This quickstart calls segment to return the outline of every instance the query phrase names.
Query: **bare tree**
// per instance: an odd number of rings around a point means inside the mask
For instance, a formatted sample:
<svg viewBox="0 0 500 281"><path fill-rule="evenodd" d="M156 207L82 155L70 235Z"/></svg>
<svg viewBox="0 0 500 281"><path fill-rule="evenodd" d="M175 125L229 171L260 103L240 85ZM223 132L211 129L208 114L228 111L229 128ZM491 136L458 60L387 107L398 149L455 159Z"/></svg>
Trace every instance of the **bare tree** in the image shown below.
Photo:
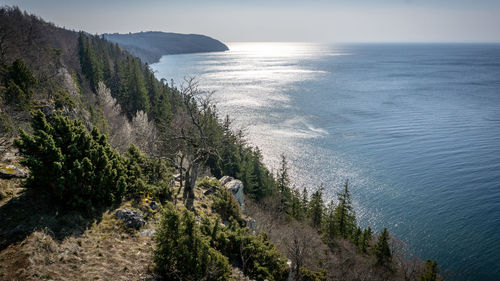
<svg viewBox="0 0 500 281"><path fill-rule="evenodd" d="M298 281L302 280L300 270L305 264L306 260L309 259L314 250L311 241L310 242L311 237L310 233L300 225L291 226L291 231L284 242L286 250L287 256L291 260L292 264L293 280Z"/></svg>
<svg viewBox="0 0 500 281"><path fill-rule="evenodd" d="M120 151L125 151L128 147L132 141L132 128L126 117L122 113L121 107L114 97L112 97L111 92L106 86L103 82L98 82L97 95L98 101L102 108L105 117L109 126L109 133L112 145Z"/></svg>
<svg viewBox="0 0 500 281"><path fill-rule="evenodd" d="M212 105L211 98L213 92L209 92L199 89L198 84L193 77L185 80L185 84L181 88L180 92L185 110L186 117L189 122L181 123L182 127L178 128L173 128L176 130L173 137L182 142L181 160L187 160L186 169L181 165L179 168L184 171L184 197L186 200L186 206L191 207L194 196L194 186L202 167L205 165L210 156L214 156L219 157L217 150L218 146L215 126L218 126L217 112L214 105Z"/></svg>
<svg viewBox="0 0 500 281"><path fill-rule="evenodd" d="M136 112L136 115L133 117L131 125L133 138L132 139L133 143L139 147L143 151L149 154L153 154L155 150L157 141L156 140L156 128L154 122L149 120L148 114L141 110Z"/></svg>

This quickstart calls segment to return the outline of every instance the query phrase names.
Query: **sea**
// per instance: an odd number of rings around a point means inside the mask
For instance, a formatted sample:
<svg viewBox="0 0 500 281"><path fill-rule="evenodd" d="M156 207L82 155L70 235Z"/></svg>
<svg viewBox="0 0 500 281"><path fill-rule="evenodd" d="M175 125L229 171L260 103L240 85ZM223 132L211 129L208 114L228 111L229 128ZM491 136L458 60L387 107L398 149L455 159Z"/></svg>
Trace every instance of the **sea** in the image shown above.
<svg viewBox="0 0 500 281"><path fill-rule="evenodd" d="M359 225L381 231L384 227L405 244L408 250L423 260L436 260L444 273L452 280L500 280L500 44L325 44L282 42L238 42L228 44L230 50L225 52L172 55L163 56L159 62L151 65L158 79L164 78L180 89L191 76L195 78L201 90L210 92L222 119L227 115L233 120L233 129L243 129L248 143L261 149L265 163L272 171L277 169L281 153L288 159L293 186L301 190L304 186L311 192L321 185L325 187L325 200L334 200L344 181L348 178Z"/></svg>

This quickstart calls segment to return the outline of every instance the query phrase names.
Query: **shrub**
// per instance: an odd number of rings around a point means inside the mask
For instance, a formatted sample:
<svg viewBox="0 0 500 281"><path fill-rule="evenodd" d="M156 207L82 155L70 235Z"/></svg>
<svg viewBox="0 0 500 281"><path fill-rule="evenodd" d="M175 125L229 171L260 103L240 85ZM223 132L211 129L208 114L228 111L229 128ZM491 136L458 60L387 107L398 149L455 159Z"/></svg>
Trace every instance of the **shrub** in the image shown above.
<svg viewBox="0 0 500 281"><path fill-rule="evenodd" d="M106 205L120 201L127 188L126 174L123 163L124 159L108 144L105 136L99 134L95 128L90 134L80 121L70 119L56 112L48 122L43 112L39 111L34 114L31 126L35 134L30 135L21 129L19 139L15 139L15 145L24 157L23 163L31 170L26 183L28 187L50 194L56 203L67 208L90 211L93 206Z"/></svg>
<svg viewBox="0 0 500 281"><path fill-rule="evenodd" d="M220 186L219 180L215 179L216 178L205 177L202 179L197 181L196 184L198 187L206 189L215 188L219 188Z"/></svg>
<svg viewBox="0 0 500 281"><path fill-rule="evenodd" d="M220 187L217 191L214 198L212 206L213 210L214 210L220 215L223 220L229 221L233 219L237 221L241 224L243 223L240 206L238 202L233 195L228 189L224 187Z"/></svg>
<svg viewBox="0 0 500 281"><path fill-rule="evenodd" d="M37 83L31 72L21 59L16 59L13 63L8 69L7 79L5 82L7 86L6 92L5 94L7 103L12 103L17 105L24 109L28 109L33 94L31 90Z"/></svg>
<svg viewBox="0 0 500 281"><path fill-rule="evenodd" d="M171 168L168 168L166 164L160 160L156 160L149 158L138 149L135 145L131 145L125 155L126 157L126 166L129 184L128 190L128 194L133 197L141 197L145 195L149 195L163 202L171 198L173 192L169 185L169 184L173 177Z"/></svg>
<svg viewBox="0 0 500 281"><path fill-rule="evenodd" d="M266 280L273 281L286 280L288 273L288 267L285 262L285 258L281 256L273 244L270 242L265 234L253 235L248 228L241 228L237 222L233 221L229 227L220 226L218 220L212 228L207 226L208 220L205 220L203 229L206 235L211 237L211 244L218 250L229 258L231 262L241 267L245 275L251 278L259 281Z"/></svg>
<svg viewBox="0 0 500 281"><path fill-rule="evenodd" d="M304 267L303 266L300 270L300 274L301 278L302 281L326 281L327 279L327 274L326 270L314 271Z"/></svg>
<svg viewBox="0 0 500 281"><path fill-rule="evenodd" d="M225 280L230 280L231 272L231 268L226 257L225 257L216 250L209 246L209 241L201 233L197 225L191 212L184 210L184 212L177 211L171 204L167 204L163 213L158 231L155 237L157 247L154 253L154 259L157 273L167 280L205 280L209 281L214 280L220 281Z"/></svg>

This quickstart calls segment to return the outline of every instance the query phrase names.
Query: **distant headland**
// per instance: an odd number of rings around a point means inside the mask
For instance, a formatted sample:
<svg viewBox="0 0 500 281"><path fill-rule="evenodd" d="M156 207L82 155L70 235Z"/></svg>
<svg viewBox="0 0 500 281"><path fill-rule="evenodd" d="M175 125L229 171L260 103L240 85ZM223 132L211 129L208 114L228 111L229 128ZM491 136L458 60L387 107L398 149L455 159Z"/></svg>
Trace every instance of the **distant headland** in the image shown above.
<svg viewBox="0 0 500 281"><path fill-rule="evenodd" d="M161 56L169 54L197 53L200 52L214 52L230 50L225 44L220 41L204 35L192 34L184 34L165 32L153 31L145 32L122 34L115 33L111 34L102 34L106 39L119 44L125 49L139 58L144 62L149 64L158 62Z"/></svg>

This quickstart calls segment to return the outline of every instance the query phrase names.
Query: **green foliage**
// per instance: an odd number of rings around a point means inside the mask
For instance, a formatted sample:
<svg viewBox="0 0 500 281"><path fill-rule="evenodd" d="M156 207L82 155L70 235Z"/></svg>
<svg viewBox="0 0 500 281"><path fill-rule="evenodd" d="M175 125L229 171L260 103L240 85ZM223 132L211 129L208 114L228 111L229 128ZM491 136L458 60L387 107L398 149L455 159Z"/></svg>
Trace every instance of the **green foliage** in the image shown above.
<svg viewBox="0 0 500 281"><path fill-rule="evenodd" d="M196 184L199 187L205 189L209 189L216 188L214 189L220 188L220 185L219 180L218 180L215 178L205 177L200 180L197 181Z"/></svg>
<svg viewBox="0 0 500 281"><path fill-rule="evenodd" d="M337 194L338 198L338 204L335 210L335 218L338 231L340 235L344 238L351 236L356 227L356 217L352 206L351 197L348 186L348 180L345 184L343 190Z"/></svg>
<svg viewBox="0 0 500 281"><path fill-rule="evenodd" d="M326 270L314 271L304 267L303 266L300 270L301 280L304 281L326 281L327 279L327 272Z"/></svg>
<svg viewBox="0 0 500 281"><path fill-rule="evenodd" d="M331 202L327 206L323 222L323 237L326 243L331 246L334 244L336 235L337 235L337 228L335 215L335 211L336 207L333 201L329 201Z"/></svg>
<svg viewBox="0 0 500 281"><path fill-rule="evenodd" d="M33 94L32 89L37 83L31 72L21 59L16 59L12 65L8 67L8 72L6 76L4 82L6 86L5 95L5 102L8 103L15 104L23 109L29 109L30 104L31 100Z"/></svg>
<svg viewBox="0 0 500 281"><path fill-rule="evenodd" d="M383 266L389 268L391 267L392 259L392 255L391 250L388 243L390 238L389 233L385 227L384 229L380 235L377 242L375 246L375 254L377 261L377 265Z"/></svg>
<svg viewBox="0 0 500 281"><path fill-rule="evenodd" d="M364 230L362 236L361 241L359 246L360 250L364 253L366 253L368 249L371 245L372 235L372 231L370 227L368 227L368 228Z"/></svg>
<svg viewBox="0 0 500 281"><path fill-rule="evenodd" d="M67 90L61 88L52 92L51 96L55 102L56 108L62 108L66 106L73 107L77 104L76 103L73 97L69 94Z"/></svg>
<svg viewBox="0 0 500 281"><path fill-rule="evenodd" d="M286 258L282 257L274 246L263 233L256 235L252 234L249 229L240 227L238 223L234 222L228 227L220 226L218 220L212 228L209 220L205 220L203 229L206 235L212 238L211 243L215 248L228 257L231 262L239 266L247 277L260 281L266 280L273 281L287 280L288 268L285 262Z"/></svg>
<svg viewBox="0 0 500 281"><path fill-rule="evenodd" d="M309 215L311 219L311 223L314 228L319 229L321 225L323 216L323 205L324 203L322 198L323 194L323 186L320 186L312 195L309 204Z"/></svg>
<svg viewBox="0 0 500 281"><path fill-rule="evenodd" d="M352 241L355 246L359 247L361 241L360 241L362 237L362 231L360 227L357 227L355 231L353 232L352 237Z"/></svg>
<svg viewBox="0 0 500 281"><path fill-rule="evenodd" d="M302 203L301 196L300 192L295 188L294 187L291 191L291 199L290 210L289 212L290 216L298 220L302 220L305 214L306 209L304 207Z"/></svg>
<svg viewBox="0 0 500 281"><path fill-rule="evenodd" d="M142 153L135 145L131 145L125 155L126 158L125 163L129 185L128 186L128 195L131 197L140 197L145 195L149 195L160 200L162 203L169 199L170 199L173 193L170 183L173 177L172 175L172 171L162 160L155 160Z"/></svg>
<svg viewBox="0 0 500 281"><path fill-rule="evenodd" d="M9 135L13 134L14 130L14 126L11 119L7 113L3 111L0 111L0 135Z"/></svg>
<svg viewBox="0 0 500 281"><path fill-rule="evenodd" d="M288 164L286 158L284 154L281 155L281 160L279 169L278 169L276 177L276 181L277 189L280 195L281 199L281 205L283 209L283 210L288 211L288 209L291 199L290 182L288 168Z"/></svg>
<svg viewBox="0 0 500 281"><path fill-rule="evenodd" d="M120 201L127 188L127 184L123 158L108 144L105 136L99 134L94 129L90 135L80 121L72 120L56 112L48 121L42 112L38 111L33 115L32 126L34 134L30 135L22 130L20 132L20 138L15 140L15 145L24 157L23 163L31 170L26 185L36 190L50 194L57 204L72 209L90 211L93 206L106 205Z"/></svg>
<svg viewBox="0 0 500 281"><path fill-rule="evenodd" d="M82 71L89 81L92 90L96 91L99 82L103 81L111 91L113 97L116 98L128 117L132 118L136 112L141 110L148 113L153 116L157 124L162 127L167 126L172 118L172 90L154 77L154 73L138 59L123 51L118 45L110 43L102 37L87 35L81 32L78 39L80 60Z"/></svg>
<svg viewBox="0 0 500 281"><path fill-rule="evenodd" d="M420 276L418 280L421 281L435 281L439 280L439 275L440 270L438 266L436 261L426 260L425 264L425 268L424 273Z"/></svg>
<svg viewBox="0 0 500 281"><path fill-rule="evenodd" d="M99 107L90 106L89 108L90 116L91 123L98 129L98 131L105 135L109 135L110 128L106 118L105 118L103 110Z"/></svg>
<svg viewBox="0 0 500 281"><path fill-rule="evenodd" d="M240 223L243 223L240 206L236 199L228 189L224 187L219 187L215 195L212 206L213 210L219 214L223 220L229 221L233 219Z"/></svg>
<svg viewBox="0 0 500 281"><path fill-rule="evenodd" d="M160 223L155 239L157 248L154 251L154 259L157 273L167 280L215 280L219 281L226 280L230 280L231 272L231 268L226 257L225 257L216 250L209 246L209 242L207 238L202 235L194 218L192 213L186 210L182 213L176 210L171 204L167 204Z"/></svg>

